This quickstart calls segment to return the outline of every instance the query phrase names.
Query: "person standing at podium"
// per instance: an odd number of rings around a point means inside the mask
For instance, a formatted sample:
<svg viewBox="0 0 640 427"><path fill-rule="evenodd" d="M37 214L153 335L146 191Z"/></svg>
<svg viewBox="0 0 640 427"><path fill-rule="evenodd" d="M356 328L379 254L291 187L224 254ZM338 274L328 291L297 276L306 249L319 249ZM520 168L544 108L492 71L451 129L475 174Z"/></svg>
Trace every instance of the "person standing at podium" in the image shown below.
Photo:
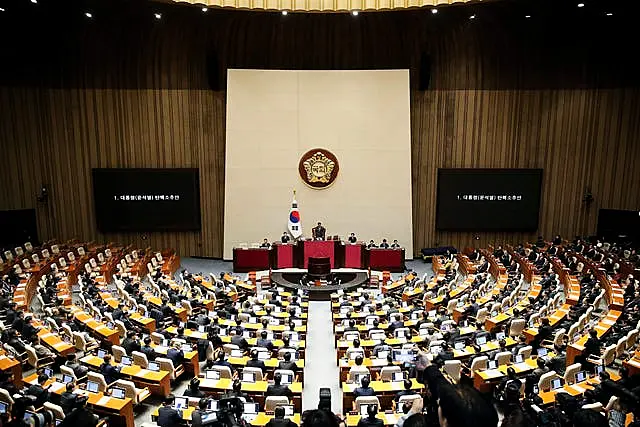
<svg viewBox="0 0 640 427"><path fill-rule="evenodd" d="M348 238L348 242L352 244L355 244L357 242L357 238L355 234L355 233L352 232Z"/></svg>
<svg viewBox="0 0 640 427"><path fill-rule="evenodd" d="M290 240L290 238L287 232L285 231L283 234L281 238L281 242L284 244L287 244Z"/></svg>
<svg viewBox="0 0 640 427"><path fill-rule="evenodd" d="M321 222L318 222L316 228L315 226L312 230L312 236L314 240L325 240L326 230L322 225Z"/></svg>

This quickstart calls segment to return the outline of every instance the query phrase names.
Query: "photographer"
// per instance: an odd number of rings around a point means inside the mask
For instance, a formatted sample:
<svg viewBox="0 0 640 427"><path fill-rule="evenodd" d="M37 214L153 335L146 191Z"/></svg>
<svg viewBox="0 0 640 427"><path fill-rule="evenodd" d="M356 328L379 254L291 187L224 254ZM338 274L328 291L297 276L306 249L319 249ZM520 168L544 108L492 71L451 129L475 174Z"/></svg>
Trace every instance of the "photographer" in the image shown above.
<svg viewBox="0 0 640 427"><path fill-rule="evenodd" d="M274 414L274 418L273 418L267 423L265 427L299 427L294 422L288 419L284 418L285 414L285 409L279 406L275 408Z"/></svg>

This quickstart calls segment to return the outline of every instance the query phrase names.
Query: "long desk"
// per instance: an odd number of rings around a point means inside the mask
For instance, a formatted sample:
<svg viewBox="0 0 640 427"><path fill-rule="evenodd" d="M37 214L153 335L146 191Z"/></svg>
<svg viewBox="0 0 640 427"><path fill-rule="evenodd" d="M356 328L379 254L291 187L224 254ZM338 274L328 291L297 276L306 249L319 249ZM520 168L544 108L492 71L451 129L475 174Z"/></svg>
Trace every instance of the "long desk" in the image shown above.
<svg viewBox="0 0 640 427"><path fill-rule="evenodd" d="M229 379L209 380L211 379L201 378L200 388L201 390L218 396L232 390L233 380ZM259 402L261 407L264 407L265 396L267 389L270 384L268 381L257 381L253 383L242 382L242 386L241 391L248 394L253 397L254 401ZM289 386L289 387L293 394L293 404L296 412L301 412L302 406L302 392L303 384L300 382L295 382Z"/></svg>
<svg viewBox="0 0 640 427"><path fill-rule="evenodd" d="M269 415L264 412L260 412L254 419L249 422L250 425L260 427L266 425L275 415ZM182 410L182 419L187 422L191 422L192 414L196 408L191 406ZM292 421L298 425L300 425L301 415L298 411L298 413L294 413L293 417L289 418ZM159 406L152 412L151 416L153 421L157 421Z"/></svg>
<svg viewBox="0 0 640 427"><path fill-rule="evenodd" d="M395 395L399 391L404 390L404 386L403 382L393 382L371 381L370 386L375 392L380 401L381 407L386 408L390 408ZM352 406L355 399L353 395L354 389L361 385L347 382L342 382L343 398L343 407L345 411L349 410ZM425 387L414 378L413 377L411 389L414 390L421 390Z"/></svg>
<svg viewBox="0 0 640 427"><path fill-rule="evenodd" d="M2 350L2 354L0 356L0 372L6 373L10 373L13 377L13 382L16 386L21 389L23 380L22 377L22 372L21 363L17 360L4 354L4 350Z"/></svg>
<svg viewBox="0 0 640 427"><path fill-rule="evenodd" d="M88 406L100 415L105 415L109 416L109 425L117 427L134 427L134 423L133 404L131 398L119 399L108 396L103 393L93 393L78 389L76 393L88 396ZM49 379L45 384L45 387L51 385L49 389L59 404L59 397L65 390L65 385L53 379ZM37 384L38 373L33 374L23 379L28 384Z"/></svg>
<svg viewBox="0 0 640 427"><path fill-rule="evenodd" d="M124 379L129 379L135 383L137 387L141 388L148 387L152 394L168 397L171 391L170 382L170 373L166 371L162 371L156 372L148 370L135 365L129 366L121 366L120 374ZM102 359L92 355L88 355L79 360L94 371L99 371L100 367L104 361ZM119 365L112 360L110 364L117 366Z"/></svg>
<svg viewBox="0 0 640 427"><path fill-rule="evenodd" d="M120 340L118 330L108 328L104 323L96 321L92 316L77 307L73 307L72 310L75 318L89 328L94 336L111 344L120 345Z"/></svg>

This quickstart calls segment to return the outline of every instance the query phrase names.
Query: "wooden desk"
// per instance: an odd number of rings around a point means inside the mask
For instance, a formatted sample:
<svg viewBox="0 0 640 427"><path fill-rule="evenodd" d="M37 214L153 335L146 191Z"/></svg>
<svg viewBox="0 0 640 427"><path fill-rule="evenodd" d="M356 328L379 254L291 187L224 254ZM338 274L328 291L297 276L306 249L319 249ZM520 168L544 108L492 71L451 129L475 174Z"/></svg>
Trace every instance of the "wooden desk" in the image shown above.
<svg viewBox="0 0 640 427"><path fill-rule="evenodd" d="M402 414L394 413L379 412L376 417L377 418L383 421L385 426L392 426L396 424L396 423ZM346 425L349 427L356 427L361 419L361 415L346 415Z"/></svg>
<svg viewBox="0 0 640 427"><path fill-rule="evenodd" d="M255 426L263 426L267 424L275 415L268 415L264 412L260 412L255 419L250 422L250 425ZM196 408L191 406L182 410L182 416L183 420L190 423L191 421L192 414ZM298 411L298 413L294 413L293 417L289 419L298 425L300 425L301 415ZM153 421L156 421L158 416L158 411L161 406L159 406L152 412L151 416Z"/></svg>
<svg viewBox="0 0 640 427"><path fill-rule="evenodd" d="M93 335L100 339L115 345L120 345L120 340L118 330L108 328L104 323L96 321L92 316L77 307L72 307L72 311L76 319L88 327L93 333Z"/></svg>
<svg viewBox="0 0 640 427"><path fill-rule="evenodd" d="M57 355L61 357L65 357L69 354L74 354L76 349L74 345L63 340L61 338L59 335L52 333L46 328L43 327L38 333L38 337L39 337L42 343L54 351Z"/></svg>
<svg viewBox="0 0 640 427"><path fill-rule="evenodd" d="M393 382L371 381L370 385L374 390L381 403L381 408L391 408L391 404L395 396L398 391L404 390L404 382ZM344 382L342 383L343 397L343 410L347 410L352 407L354 400L353 391L361 385L357 384ZM422 390L425 386L417 382L418 381L413 377L411 389L414 390Z"/></svg>
<svg viewBox="0 0 640 427"><path fill-rule="evenodd" d="M139 312L129 314L129 319L139 325L150 333L156 331L156 322L154 318L146 317L142 316Z"/></svg>
<svg viewBox="0 0 640 427"><path fill-rule="evenodd" d="M130 366L122 366L120 373L124 379L130 379L140 388L148 387L152 394L163 396L165 397L169 395L171 391L170 380L170 373L166 371L153 372L136 365ZM79 360L93 370L98 372L104 360L92 355L88 355ZM111 363L114 366L120 366L112 360Z"/></svg>
<svg viewBox="0 0 640 427"><path fill-rule="evenodd" d="M88 405L93 410L100 415L105 415L109 416L109 426L134 427L134 423L133 404L131 398L119 399L107 396L102 393L93 393L77 389L76 393L88 396ZM55 397L59 404L59 397L65 390L65 384L58 382L54 379L49 379L45 386L51 385L50 391ZM31 384L37 384L38 373L33 374L24 378L25 382Z"/></svg>
<svg viewBox="0 0 640 427"><path fill-rule="evenodd" d="M216 395L220 395L232 389L233 380L229 379L211 380L205 378L201 379L200 388L202 391L211 393ZM265 396L269 382L267 381L258 381L254 383L249 383L243 382L241 390L253 397L254 401L260 402L261 407L264 407ZM302 408L302 394L303 384L300 382L295 382L289 386L289 387L293 394L293 404L296 412L301 412Z"/></svg>
<svg viewBox="0 0 640 427"><path fill-rule="evenodd" d="M198 358L198 354L197 350L193 350L195 351L184 352L183 365L188 373L193 376L198 376L200 372L200 367ZM156 345L152 341L152 347L156 353L166 357L169 348L164 346Z"/></svg>
<svg viewBox="0 0 640 427"><path fill-rule="evenodd" d="M0 357L0 371L4 373L10 372L13 377L13 382L19 390L23 384L21 363L13 357L9 357L5 354L3 349L3 353Z"/></svg>
<svg viewBox="0 0 640 427"><path fill-rule="evenodd" d="M606 316L601 319L596 326L592 327L597 331L598 338L600 338L609 331L610 328L616 323L622 312L617 310L609 310ZM582 337L575 342L567 346L566 357L567 366L573 364L577 356L581 355L584 350L584 345L589 337L588 333L584 333ZM569 337L570 341L573 337Z"/></svg>

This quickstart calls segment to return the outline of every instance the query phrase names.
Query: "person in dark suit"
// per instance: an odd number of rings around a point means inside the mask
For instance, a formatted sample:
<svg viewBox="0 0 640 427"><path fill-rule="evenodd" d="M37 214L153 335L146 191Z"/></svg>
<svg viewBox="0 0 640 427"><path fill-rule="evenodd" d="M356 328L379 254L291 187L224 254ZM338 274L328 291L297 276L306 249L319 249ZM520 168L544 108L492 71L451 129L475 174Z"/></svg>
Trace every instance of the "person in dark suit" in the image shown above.
<svg viewBox="0 0 640 427"><path fill-rule="evenodd" d="M171 348L168 349L167 353L167 357L173 362L174 368L178 368L183 362L184 358L184 353L180 347L178 342L174 342Z"/></svg>
<svg viewBox="0 0 640 427"><path fill-rule="evenodd" d="M237 345L239 348L245 351L249 349L249 345L246 339L242 336L243 332L243 331L242 327L238 326L235 330L235 335L231 337L231 344Z"/></svg>
<svg viewBox="0 0 640 427"><path fill-rule="evenodd" d="M225 366L229 368L233 374L235 370L231 363L225 359L225 354L224 352L220 352L217 359L214 363L215 366Z"/></svg>
<svg viewBox="0 0 640 427"><path fill-rule="evenodd" d="M370 386L370 377L367 375L362 378L361 383L361 387L359 387L355 388L353 392L354 394L354 401L355 403L355 398L363 396L375 396L375 392L373 388L371 387Z"/></svg>
<svg viewBox="0 0 640 427"><path fill-rule="evenodd" d="M124 314L124 309L123 311L124 305L121 303L119 303L117 308L112 312L112 317L114 321L117 320L121 320Z"/></svg>
<svg viewBox="0 0 640 427"><path fill-rule="evenodd" d="M26 394L35 398L33 405L35 407L41 407L45 402L49 400L50 396L50 392L48 390L50 386L44 387L44 385L49 378L46 374L40 374L38 377L38 382L29 386L26 392Z"/></svg>
<svg viewBox="0 0 640 427"><path fill-rule="evenodd" d="M387 239L383 239L379 247L384 249L388 249L390 246L387 241Z"/></svg>
<svg viewBox="0 0 640 427"><path fill-rule="evenodd" d="M592 369L592 364L586 361L591 356L599 356L600 354L601 345L598 337L596 328L589 331L589 337L584 345L584 349L581 356L583 360L583 366L586 365L585 367L587 370Z"/></svg>
<svg viewBox="0 0 640 427"><path fill-rule="evenodd" d="M173 427L177 425L183 425L185 424L182 418L182 414L180 410L173 408L174 399L174 395L169 395L164 401L164 405L158 409L158 413L157 424L161 427Z"/></svg>
<svg viewBox="0 0 640 427"><path fill-rule="evenodd" d="M356 427L381 427L385 425L382 419L377 418L378 409L377 405L368 405L367 410L368 417L361 417Z"/></svg>
<svg viewBox="0 0 640 427"><path fill-rule="evenodd" d="M262 248L267 248L267 249L271 247L270 243L269 243L267 238L265 238L260 246Z"/></svg>
<svg viewBox="0 0 640 427"><path fill-rule="evenodd" d="M375 240L370 240L369 245L368 243L367 248L371 249L372 248L377 248L377 246L374 241Z"/></svg>
<svg viewBox="0 0 640 427"><path fill-rule="evenodd" d="M283 232L283 234L281 238L281 242L284 244L288 243L290 240L289 234L287 232Z"/></svg>
<svg viewBox="0 0 640 427"><path fill-rule="evenodd" d="M318 222L316 228L315 226L312 230L312 236L314 240L325 240L326 233L326 229L322 226L321 222Z"/></svg>
<svg viewBox="0 0 640 427"><path fill-rule="evenodd" d="M247 367L260 368L264 376L265 370L266 372L266 367L263 361L258 359L258 353L255 349L251 351L250 355L251 359L247 361L246 365Z"/></svg>
<svg viewBox="0 0 640 427"><path fill-rule="evenodd" d="M405 379L403 383L404 389L396 393L394 400L396 404L398 403L400 398L403 396L407 395L416 394L411 390L412 382L410 379Z"/></svg>
<svg viewBox="0 0 640 427"><path fill-rule="evenodd" d="M270 351L273 351L274 346L271 340L267 338L268 334L267 331L263 330L260 334L260 338L256 340L256 346L258 347L262 347L266 348Z"/></svg>
<svg viewBox="0 0 640 427"><path fill-rule="evenodd" d="M203 425L202 420L203 416L208 412L207 409L210 400L204 397L199 400L198 404L198 408L192 412L191 421L191 427L202 427Z"/></svg>
<svg viewBox="0 0 640 427"><path fill-rule="evenodd" d="M549 339L553 334L553 330L550 324L549 319L545 317L541 321L541 325L538 329L538 333L535 338L532 342L532 346L534 349L534 351L540 346L543 341Z"/></svg>
<svg viewBox="0 0 640 427"><path fill-rule="evenodd" d="M292 421L288 419L284 418L285 413L285 409L282 407L276 407L274 412L274 416L266 425L266 427L297 427L297 424Z"/></svg>
<svg viewBox="0 0 640 427"><path fill-rule="evenodd" d="M104 356L104 361L100 368L100 372L104 377L107 384L110 384L117 380L119 376L120 370L116 367L110 364L111 360L111 355L108 354Z"/></svg>
<svg viewBox="0 0 640 427"><path fill-rule="evenodd" d="M81 378L87 376L88 368L84 366L77 362L75 353L67 354L67 360L65 365L73 370L76 377Z"/></svg>
<svg viewBox="0 0 640 427"><path fill-rule="evenodd" d="M79 426L88 427L93 427L97 426L99 418L89 409L85 406L88 400L88 396L79 396L76 400L76 407L65 417L60 425L62 427L75 427Z"/></svg>
<svg viewBox="0 0 640 427"><path fill-rule="evenodd" d="M74 409L77 401L78 395L74 393L75 384L72 380L71 382L67 383L65 387L65 392L63 392L60 398L60 405L63 410L66 416Z"/></svg>
<svg viewBox="0 0 640 427"><path fill-rule="evenodd" d="M282 377L280 373L276 373L274 376L274 385L269 385L266 392L266 396L286 396L290 401L293 397L293 394L289 387L281 384Z"/></svg>
<svg viewBox="0 0 640 427"><path fill-rule="evenodd" d="M393 249L398 249L402 247L399 244L397 239L394 239L393 242L390 247Z"/></svg>
<svg viewBox="0 0 640 427"><path fill-rule="evenodd" d="M297 362L291 361L292 357L290 352L285 352L283 355L283 361L280 361L278 365L278 369L289 370L294 371L292 372L297 373L298 367L296 363Z"/></svg>
<svg viewBox="0 0 640 427"><path fill-rule="evenodd" d="M206 392L205 394L199 387L200 387L200 380L196 377L194 377L190 382L188 388L184 391L183 395L188 397L201 398L206 396Z"/></svg>
<svg viewBox="0 0 640 427"><path fill-rule="evenodd" d="M141 347L140 342L137 340L135 331L128 331L126 337L122 342L121 346L123 347L128 355L131 355L133 351L140 351Z"/></svg>
<svg viewBox="0 0 640 427"><path fill-rule="evenodd" d="M37 335L39 329L33 326L32 321L32 316L28 316L24 319L24 323L22 331L22 336L25 341L27 341L31 342Z"/></svg>
<svg viewBox="0 0 640 427"><path fill-rule="evenodd" d="M348 238L348 242L352 244L355 244L357 242L357 238L355 234L355 233L352 232Z"/></svg>
<svg viewBox="0 0 640 427"><path fill-rule="evenodd" d="M244 400L245 401L249 401L248 396L244 393L241 392L242 383L238 380L234 380L232 387L232 391L225 393L222 397L223 399L236 397Z"/></svg>
<svg viewBox="0 0 640 427"><path fill-rule="evenodd" d="M151 338L149 337L145 337L143 346L141 346L140 351L146 355L148 361L153 361L156 359L157 355L155 351L151 346Z"/></svg>

